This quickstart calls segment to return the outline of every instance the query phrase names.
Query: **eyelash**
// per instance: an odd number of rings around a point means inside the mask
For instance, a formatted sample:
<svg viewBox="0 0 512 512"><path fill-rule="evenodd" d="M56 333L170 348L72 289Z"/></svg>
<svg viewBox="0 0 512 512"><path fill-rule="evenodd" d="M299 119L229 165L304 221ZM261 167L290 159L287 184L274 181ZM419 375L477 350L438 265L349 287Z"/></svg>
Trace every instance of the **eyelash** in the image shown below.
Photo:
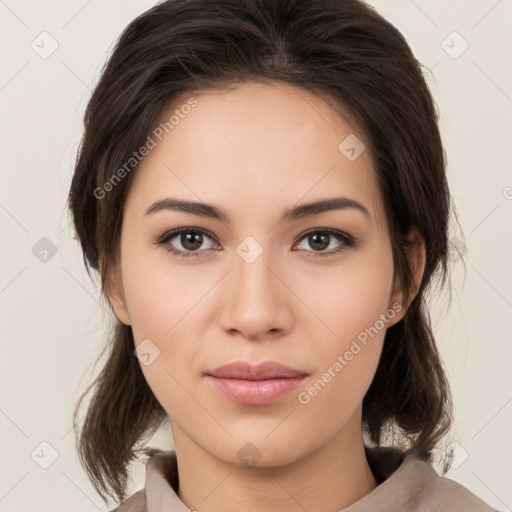
<svg viewBox="0 0 512 512"><path fill-rule="evenodd" d="M180 257L186 258L191 257L200 257L201 251L184 251L175 249L167 243L181 233L190 233L199 234L210 238L215 241L217 240L211 233L201 228L184 227L167 232L155 239L153 243L161 247L168 252ZM348 248L356 245L354 238L346 233L328 228L314 228L301 235L301 236L294 245L310 235L319 233L333 236L338 240L343 242L338 248L329 252L305 251L314 254L308 254L307 257L325 257L338 255Z"/></svg>

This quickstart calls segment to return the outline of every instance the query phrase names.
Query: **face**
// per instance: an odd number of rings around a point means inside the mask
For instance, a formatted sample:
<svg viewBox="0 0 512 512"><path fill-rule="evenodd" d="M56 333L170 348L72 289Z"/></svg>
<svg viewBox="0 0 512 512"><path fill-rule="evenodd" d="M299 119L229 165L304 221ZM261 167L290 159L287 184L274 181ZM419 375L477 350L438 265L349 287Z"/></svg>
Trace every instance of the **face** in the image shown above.
<svg viewBox="0 0 512 512"><path fill-rule="evenodd" d="M108 296L119 320L132 327L136 347L142 343L141 369L154 394L169 416L176 443L183 438L220 459L240 464L240 450L252 443L263 463L284 465L310 453L347 432L358 432L362 400L373 378L381 353L385 330L403 316L394 282L393 261L384 209L368 148L360 153L364 136L321 97L285 84L245 84L234 90L197 94L191 108L182 107L192 96L184 96L171 130L164 131L141 165L125 204L118 278ZM291 390L260 405L238 401L220 390L207 373L234 360L255 363L274 361L308 374ZM166 198L203 204L202 209L159 208L151 206ZM335 209L318 208L300 209L302 205L342 197ZM174 110L161 118L169 120Z"/></svg>

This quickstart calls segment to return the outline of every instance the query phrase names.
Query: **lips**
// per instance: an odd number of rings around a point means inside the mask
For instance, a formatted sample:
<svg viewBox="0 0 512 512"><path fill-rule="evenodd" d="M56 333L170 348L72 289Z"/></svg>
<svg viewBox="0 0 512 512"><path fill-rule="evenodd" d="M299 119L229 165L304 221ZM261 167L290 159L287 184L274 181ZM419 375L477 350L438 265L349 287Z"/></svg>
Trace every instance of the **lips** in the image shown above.
<svg viewBox="0 0 512 512"><path fill-rule="evenodd" d="M207 375L220 378L251 380L264 380L280 378L301 378L307 375L307 372L300 371L273 361L265 362L255 365L242 361L234 361L236 362L226 364L217 368L211 372L207 372Z"/></svg>
<svg viewBox="0 0 512 512"><path fill-rule="evenodd" d="M232 401L242 404L260 406L272 403L289 393L301 384L308 374L275 362L266 362L254 365L241 361L236 361L222 366L206 374L208 379L215 388Z"/></svg>

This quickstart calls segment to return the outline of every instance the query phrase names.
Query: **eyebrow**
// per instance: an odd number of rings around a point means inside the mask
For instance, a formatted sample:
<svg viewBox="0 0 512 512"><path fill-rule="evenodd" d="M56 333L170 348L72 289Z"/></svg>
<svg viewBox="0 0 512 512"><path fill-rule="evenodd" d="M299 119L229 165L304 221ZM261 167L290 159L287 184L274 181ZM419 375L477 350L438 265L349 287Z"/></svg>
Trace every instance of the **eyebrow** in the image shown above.
<svg viewBox="0 0 512 512"><path fill-rule="evenodd" d="M320 200L295 206L286 210L281 219L288 222L313 216L327 211L353 209L360 211L369 219L371 215L366 207L356 200L345 197L334 197ZM228 214L214 205L169 197L158 201L148 207L144 215L150 215L160 211L169 210L177 211L215 219L226 223L230 223L230 219Z"/></svg>

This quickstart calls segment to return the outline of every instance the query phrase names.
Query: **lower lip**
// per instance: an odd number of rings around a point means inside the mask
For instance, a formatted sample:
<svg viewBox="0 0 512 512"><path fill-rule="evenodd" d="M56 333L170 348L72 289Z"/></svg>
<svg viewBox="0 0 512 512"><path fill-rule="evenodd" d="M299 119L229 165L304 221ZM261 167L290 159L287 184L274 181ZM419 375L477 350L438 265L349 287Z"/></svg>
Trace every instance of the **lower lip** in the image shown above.
<svg viewBox="0 0 512 512"><path fill-rule="evenodd" d="M300 385L306 377L290 378L279 378L264 380L248 380L225 378L221 378L208 376L210 380L216 387L219 391L232 400L239 403L249 405L263 405L272 403L276 401L281 397L289 393Z"/></svg>

